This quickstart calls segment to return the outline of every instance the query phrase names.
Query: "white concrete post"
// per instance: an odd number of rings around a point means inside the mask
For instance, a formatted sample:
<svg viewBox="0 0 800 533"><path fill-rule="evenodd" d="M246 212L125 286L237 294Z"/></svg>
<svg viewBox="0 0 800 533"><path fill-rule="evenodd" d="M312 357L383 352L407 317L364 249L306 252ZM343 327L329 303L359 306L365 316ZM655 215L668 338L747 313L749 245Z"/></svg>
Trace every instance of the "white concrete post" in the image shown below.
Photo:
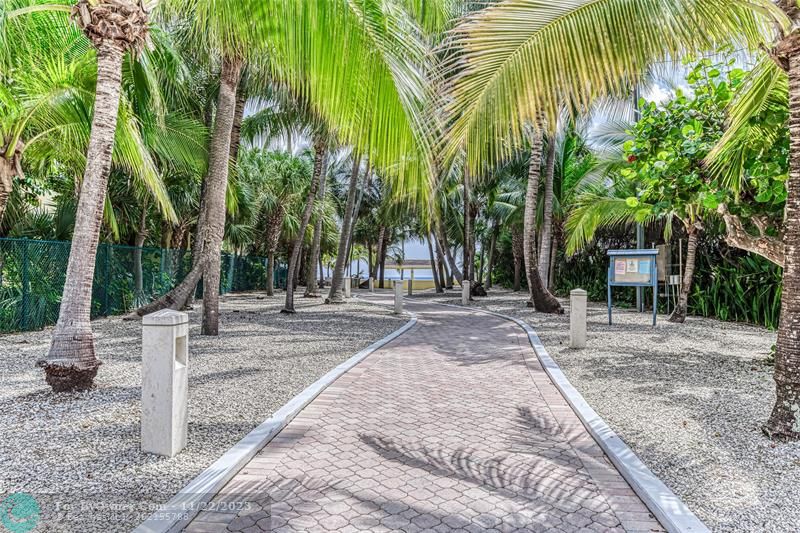
<svg viewBox="0 0 800 533"><path fill-rule="evenodd" d="M410 280L409 279L408 290L408 295L412 297L413 291L414 271L415 270L411 269Z"/></svg>
<svg viewBox="0 0 800 533"><path fill-rule="evenodd" d="M462 280L462 305L468 305L470 296L470 280Z"/></svg>
<svg viewBox="0 0 800 533"><path fill-rule="evenodd" d="M345 298L349 298L351 297L351 293L352 279L351 277L345 277L343 281L344 293Z"/></svg>
<svg viewBox="0 0 800 533"><path fill-rule="evenodd" d="M374 292L374 278L370 277L368 281L369 291L370 293Z"/></svg>
<svg viewBox="0 0 800 533"><path fill-rule="evenodd" d="M575 289L570 292L570 348L582 349L586 347L587 330L586 321L587 297L587 292L582 289Z"/></svg>
<svg viewBox="0 0 800 533"><path fill-rule="evenodd" d="M188 427L188 314L166 309L142 317L142 391L141 414L141 451L170 457L174 456L186 446Z"/></svg>
<svg viewBox="0 0 800 533"><path fill-rule="evenodd" d="M403 314L403 280L394 280L394 314Z"/></svg>

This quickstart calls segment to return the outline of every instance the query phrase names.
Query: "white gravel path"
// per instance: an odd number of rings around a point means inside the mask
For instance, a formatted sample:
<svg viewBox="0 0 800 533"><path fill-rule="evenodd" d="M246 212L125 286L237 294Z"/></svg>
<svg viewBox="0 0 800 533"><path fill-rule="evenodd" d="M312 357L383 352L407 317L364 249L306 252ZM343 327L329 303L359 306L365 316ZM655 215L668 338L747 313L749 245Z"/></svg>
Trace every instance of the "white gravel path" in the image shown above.
<svg viewBox="0 0 800 533"><path fill-rule="evenodd" d="M656 330L650 326L651 315L615 309L613 326L608 326L605 304L591 304L588 313L588 347L584 350L569 350L569 316L541 315L525 307L525 294L493 289L488 298L475 298L474 305L523 319L534 327L549 352L582 395L637 454L712 530L723 532L800 532L800 443L775 444L761 435L760 426L768 417L774 400L773 368L764 363L776 334L754 326L690 317L684 325L668 323L661 315ZM460 290L441 297L428 292L418 296L460 304Z"/></svg>
<svg viewBox="0 0 800 533"><path fill-rule="evenodd" d="M113 318L94 321L97 354L103 362L93 390L83 393L53 395L44 382L42 372L33 365L47 350L51 330L0 336L0 500L9 492L28 492L42 505L42 521L35 531L129 531L274 411L337 364L369 344L400 327L406 320L381 307L353 301L343 305L323 305L320 300L296 299L297 315L278 314L284 296L268 298L252 294L228 295L222 299L219 338L199 336L199 311L191 312L189 397L190 413L188 447L175 458L167 459L139 452L141 364L140 324Z"/></svg>

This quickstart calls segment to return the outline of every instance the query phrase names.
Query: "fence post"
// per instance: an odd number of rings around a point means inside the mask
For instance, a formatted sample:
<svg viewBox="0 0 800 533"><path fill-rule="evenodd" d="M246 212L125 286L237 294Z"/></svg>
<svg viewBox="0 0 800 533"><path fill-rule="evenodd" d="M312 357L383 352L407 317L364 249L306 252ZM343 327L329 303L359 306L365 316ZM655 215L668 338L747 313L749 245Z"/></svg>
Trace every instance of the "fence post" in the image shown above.
<svg viewBox="0 0 800 533"><path fill-rule="evenodd" d="M232 292L234 285L235 264L236 254L232 253L229 257L229 265L228 288L227 292Z"/></svg>
<svg viewBox="0 0 800 533"><path fill-rule="evenodd" d="M165 271L165 259L164 255L165 249L163 248L159 248L160 252L160 257L159 274L158 278L159 282L159 289L161 286L161 280L163 279Z"/></svg>
<svg viewBox="0 0 800 533"><path fill-rule="evenodd" d="M110 261L111 245L108 243L103 243L105 252L104 273L104 316L108 316L111 314L110 303Z"/></svg>
<svg viewBox="0 0 800 533"><path fill-rule="evenodd" d="M27 239L22 240L22 263L21 267L22 273L22 293L21 311L22 313L21 328L24 332L28 330L28 318L29 296L29 275L28 262L29 258L28 249L29 244Z"/></svg>

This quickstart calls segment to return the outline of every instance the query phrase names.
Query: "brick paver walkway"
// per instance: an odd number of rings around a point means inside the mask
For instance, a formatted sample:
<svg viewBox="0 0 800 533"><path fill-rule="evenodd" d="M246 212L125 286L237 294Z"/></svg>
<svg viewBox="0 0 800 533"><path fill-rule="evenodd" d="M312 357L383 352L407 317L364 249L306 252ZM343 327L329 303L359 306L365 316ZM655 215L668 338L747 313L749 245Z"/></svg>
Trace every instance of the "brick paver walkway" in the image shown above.
<svg viewBox="0 0 800 533"><path fill-rule="evenodd" d="M483 313L426 303L407 303L419 316L418 325L366 359L318 397L242 470L217 497L211 511L202 512L185 530L192 533L226 531L405 531L661 531L658 524L594 442L540 366L524 332L514 323ZM388 302L389 295L368 295Z"/></svg>

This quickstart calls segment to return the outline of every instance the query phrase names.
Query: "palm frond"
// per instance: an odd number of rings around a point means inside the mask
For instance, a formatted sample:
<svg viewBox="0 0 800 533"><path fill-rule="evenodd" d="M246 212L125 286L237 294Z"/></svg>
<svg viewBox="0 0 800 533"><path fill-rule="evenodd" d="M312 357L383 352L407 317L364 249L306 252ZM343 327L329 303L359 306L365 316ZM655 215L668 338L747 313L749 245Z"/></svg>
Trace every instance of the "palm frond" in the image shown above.
<svg viewBox="0 0 800 533"><path fill-rule="evenodd" d="M751 156L765 150L785 135L786 121L788 117L788 79L786 73L768 56L762 54L757 64L748 74L728 109L728 126L724 133L706 158L710 172L718 178L723 186L732 190L738 198L744 185L746 177L746 165Z"/></svg>
<svg viewBox="0 0 800 533"><path fill-rule="evenodd" d="M554 124L562 105L578 110L588 110L598 98L610 96L622 97L630 92L654 62L663 61L693 51L714 49L730 42L752 49L771 39L774 20L786 27L788 19L768 0L638 0L566 0L559 2L544 0L504 0L466 17L454 32L453 46L457 51L447 69L453 75L448 154L461 147L467 148L469 165L501 160L523 143L525 125L544 122Z"/></svg>
<svg viewBox="0 0 800 533"><path fill-rule="evenodd" d="M594 239L595 233L599 228L631 225L635 223L650 223L657 219L658 215L653 213L650 205L642 203L632 207L624 198L611 197L606 194L594 192L586 192L579 196L573 209L567 219L567 232L566 253L570 256L583 248Z"/></svg>

